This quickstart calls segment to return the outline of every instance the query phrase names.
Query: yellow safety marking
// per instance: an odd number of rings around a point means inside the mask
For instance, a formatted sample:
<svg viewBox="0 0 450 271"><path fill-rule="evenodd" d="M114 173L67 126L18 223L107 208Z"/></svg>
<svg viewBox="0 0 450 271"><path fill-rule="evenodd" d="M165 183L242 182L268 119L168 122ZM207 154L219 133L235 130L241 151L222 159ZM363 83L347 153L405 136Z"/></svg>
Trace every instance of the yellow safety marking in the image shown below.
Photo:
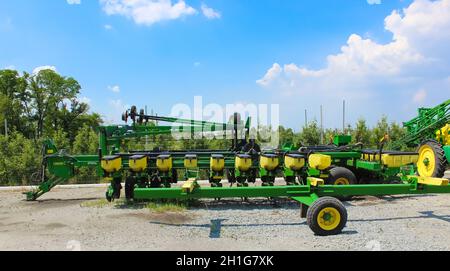
<svg viewBox="0 0 450 271"><path fill-rule="evenodd" d="M308 179L310 183L311 186L321 186L325 184L323 183L325 183L323 179L311 177L308 177Z"/></svg>
<svg viewBox="0 0 450 271"><path fill-rule="evenodd" d="M190 179L184 183L182 187L182 191L185 193L192 193L196 186L196 183L195 179Z"/></svg>
<svg viewBox="0 0 450 271"><path fill-rule="evenodd" d="M407 176L410 178L417 178L419 184L423 184L433 186L445 186L449 185L449 180L444 178L423 177L419 176Z"/></svg>

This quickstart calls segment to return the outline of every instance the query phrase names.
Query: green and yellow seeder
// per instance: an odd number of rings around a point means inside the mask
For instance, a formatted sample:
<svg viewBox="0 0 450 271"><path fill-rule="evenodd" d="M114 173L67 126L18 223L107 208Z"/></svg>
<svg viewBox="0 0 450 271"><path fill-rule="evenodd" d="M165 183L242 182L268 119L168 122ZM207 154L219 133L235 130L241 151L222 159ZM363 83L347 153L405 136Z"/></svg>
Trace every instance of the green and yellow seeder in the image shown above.
<svg viewBox="0 0 450 271"><path fill-rule="evenodd" d="M28 200L35 200L58 184L67 181L75 176L78 168L85 167L95 167L100 175L111 184L105 194L108 201L120 198L123 181L126 200L255 198L259 197L270 198L287 197L299 202L301 206L301 217L306 218L310 228L316 235L332 235L340 233L347 223L347 212L341 201L353 196L442 193L450 193L450 186L447 179L431 174L434 156L423 150L424 146L430 146L431 143L424 143L418 152L383 151L384 144L388 138L382 138L378 150L366 150L359 144L351 145L351 136L339 135L335 137L333 145L304 147L299 149L289 148L262 150L255 140L249 138L250 130L250 118L243 122L239 114L234 114L229 123L216 123L146 115L142 109L139 114L134 106L122 116L125 122L131 119L132 125L117 125L100 127L99 151L97 155L70 155L58 150L51 140L45 141L43 162L39 186L26 194ZM165 150L159 149L121 152L120 148L124 140L159 135L170 135L173 131L193 133L204 131L230 134L230 148L225 150ZM431 137L431 130L448 144L449 101L437 109L421 110L421 118L415 119L413 124L406 124L410 133L416 133L413 141L418 142L421 133ZM198 182L201 176L208 176L210 186L200 186ZM277 177L283 177L285 185L275 184ZM261 180L262 185L256 185L257 179ZM171 123L164 127L158 123ZM417 176L417 164L421 174ZM432 122L425 126L422 121ZM437 115L444 119L435 120ZM448 158L448 145L446 153Z"/></svg>

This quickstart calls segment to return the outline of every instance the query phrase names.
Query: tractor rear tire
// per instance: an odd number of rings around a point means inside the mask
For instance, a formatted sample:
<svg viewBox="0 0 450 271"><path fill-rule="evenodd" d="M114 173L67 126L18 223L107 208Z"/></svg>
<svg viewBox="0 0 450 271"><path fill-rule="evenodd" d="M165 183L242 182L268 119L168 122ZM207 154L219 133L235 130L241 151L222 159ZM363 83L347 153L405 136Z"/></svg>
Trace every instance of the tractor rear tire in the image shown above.
<svg viewBox="0 0 450 271"><path fill-rule="evenodd" d="M347 217L348 217L346 209L342 202L335 198L331 197L324 197L317 200L308 208L306 218L307 216L307 223L310 228L315 234L319 236L323 236L336 235L341 233L347 222Z"/></svg>
<svg viewBox="0 0 450 271"><path fill-rule="evenodd" d="M419 159L417 163L417 168L419 176L424 177L432 177L441 178L444 176L447 162L444 151L441 144L434 140L426 140L419 146L418 151L419 155ZM424 162L428 160L428 163Z"/></svg>

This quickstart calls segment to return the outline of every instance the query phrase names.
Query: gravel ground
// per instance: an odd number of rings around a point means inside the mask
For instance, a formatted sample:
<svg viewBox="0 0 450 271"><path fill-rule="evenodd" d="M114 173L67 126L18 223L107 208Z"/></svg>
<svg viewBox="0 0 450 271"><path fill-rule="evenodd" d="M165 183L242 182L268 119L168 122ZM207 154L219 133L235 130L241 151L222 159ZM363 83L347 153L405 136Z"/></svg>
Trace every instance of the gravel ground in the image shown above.
<svg viewBox="0 0 450 271"><path fill-rule="evenodd" d="M176 213L158 213L142 206L107 205L99 207L105 188L57 189L49 193L36 202L26 202L20 192L0 192L0 250L184 250L223 250L227 251L244 250L450 250L450 195L364 197L345 203L348 209L349 220L343 234L329 237L317 237L311 232L304 219L300 218L299 204L289 200L279 200L275 203L264 199L254 199L249 202L239 200L217 201L200 201L200 206Z"/></svg>

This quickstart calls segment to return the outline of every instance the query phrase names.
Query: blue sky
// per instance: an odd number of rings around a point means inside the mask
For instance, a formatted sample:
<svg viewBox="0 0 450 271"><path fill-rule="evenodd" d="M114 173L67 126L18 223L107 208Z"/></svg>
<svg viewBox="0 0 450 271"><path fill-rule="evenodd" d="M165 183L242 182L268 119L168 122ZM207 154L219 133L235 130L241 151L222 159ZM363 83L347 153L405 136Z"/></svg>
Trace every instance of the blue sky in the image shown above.
<svg viewBox="0 0 450 271"><path fill-rule="evenodd" d="M450 98L450 67L447 63L449 52L441 43L449 40L450 18L449 1L408 0L384 0L372 5L366 0L340 1L336 0L304 1L250 0L171 0L42 0L38 1L16 0L0 2L0 68L11 68L31 72L37 67L46 66L54 67L60 74L75 77L84 88L80 97L89 101L92 111L99 112L109 119L118 120L122 109L128 105L147 106L162 115L169 113L173 105L179 103L193 104L193 96L202 95L205 103L279 103L281 110L281 123L297 129L304 124L303 110L308 109L311 118L318 117L319 105L325 106L325 127L340 127L341 102L345 98L348 102L348 121L353 122L362 115L372 124L383 114L396 121L405 121L414 116L418 106L431 106Z"/></svg>

